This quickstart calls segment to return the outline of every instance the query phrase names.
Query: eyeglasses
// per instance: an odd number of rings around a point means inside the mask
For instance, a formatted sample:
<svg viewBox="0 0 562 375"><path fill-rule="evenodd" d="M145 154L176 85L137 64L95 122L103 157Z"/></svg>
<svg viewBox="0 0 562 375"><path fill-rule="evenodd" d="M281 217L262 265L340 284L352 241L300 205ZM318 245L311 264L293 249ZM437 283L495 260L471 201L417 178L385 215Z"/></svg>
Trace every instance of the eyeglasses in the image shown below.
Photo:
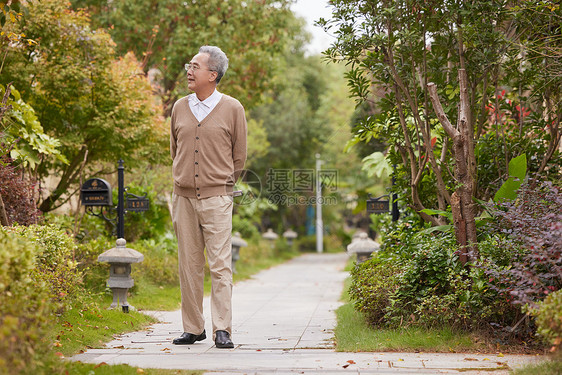
<svg viewBox="0 0 562 375"><path fill-rule="evenodd" d="M185 70L188 71L191 69L194 72L198 70L203 69L203 68L198 65L195 65L191 63L186 63L184 66ZM204 70L213 71L213 70L208 69L204 69Z"/></svg>

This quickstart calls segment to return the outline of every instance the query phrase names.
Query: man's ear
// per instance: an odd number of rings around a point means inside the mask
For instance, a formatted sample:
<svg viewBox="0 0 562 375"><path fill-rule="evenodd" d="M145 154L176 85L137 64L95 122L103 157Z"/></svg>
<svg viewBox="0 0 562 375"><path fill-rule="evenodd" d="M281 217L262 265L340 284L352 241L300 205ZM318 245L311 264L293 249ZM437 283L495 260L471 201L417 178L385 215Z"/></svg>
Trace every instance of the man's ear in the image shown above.
<svg viewBox="0 0 562 375"><path fill-rule="evenodd" d="M209 82L215 82L218 75L218 73L214 71L211 71L211 73L209 77Z"/></svg>

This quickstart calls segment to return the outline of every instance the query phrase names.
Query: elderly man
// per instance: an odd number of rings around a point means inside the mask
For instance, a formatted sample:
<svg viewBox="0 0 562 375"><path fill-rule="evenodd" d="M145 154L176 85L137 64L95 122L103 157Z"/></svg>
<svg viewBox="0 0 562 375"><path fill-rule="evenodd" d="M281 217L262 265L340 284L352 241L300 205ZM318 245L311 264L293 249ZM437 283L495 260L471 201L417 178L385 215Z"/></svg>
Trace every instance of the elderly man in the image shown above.
<svg viewBox="0 0 562 375"><path fill-rule="evenodd" d="M205 325L203 313L204 252L206 248L212 283L211 305L213 336L217 348L233 348L231 299L232 293L231 242L233 198L233 187L243 168L246 158L246 146L247 128L244 109L236 99L219 92L215 89L228 68L228 58L220 48L212 46L203 46L185 67L187 71L188 87L193 93L178 100L174 105L171 118L171 154L173 161L174 194L173 199L173 223L178 243L178 251L183 329L184 333L172 342L177 345L187 345L206 339Z"/></svg>

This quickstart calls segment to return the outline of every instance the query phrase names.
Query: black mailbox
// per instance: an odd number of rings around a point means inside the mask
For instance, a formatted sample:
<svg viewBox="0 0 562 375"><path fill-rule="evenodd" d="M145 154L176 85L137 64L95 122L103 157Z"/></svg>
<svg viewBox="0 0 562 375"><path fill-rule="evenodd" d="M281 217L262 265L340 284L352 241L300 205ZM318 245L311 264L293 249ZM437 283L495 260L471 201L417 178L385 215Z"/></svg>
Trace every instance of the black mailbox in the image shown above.
<svg viewBox="0 0 562 375"><path fill-rule="evenodd" d="M367 213L371 214L372 213L379 214L384 213L388 213L389 211L389 200L387 199L381 199L389 196L382 196L380 197L367 199L366 203L367 209Z"/></svg>
<svg viewBox="0 0 562 375"><path fill-rule="evenodd" d="M82 185L81 190L81 201L82 205L87 206L113 206L112 192L111 185L106 181L100 178L93 178L88 180Z"/></svg>

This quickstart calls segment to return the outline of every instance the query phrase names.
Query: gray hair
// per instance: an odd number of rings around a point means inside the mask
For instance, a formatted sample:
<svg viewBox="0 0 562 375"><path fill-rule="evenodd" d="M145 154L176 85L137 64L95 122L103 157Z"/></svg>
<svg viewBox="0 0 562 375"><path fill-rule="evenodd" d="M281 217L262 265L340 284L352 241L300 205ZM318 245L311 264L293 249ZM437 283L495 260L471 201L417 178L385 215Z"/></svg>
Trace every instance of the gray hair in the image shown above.
<svg viewBox="0 0 562 375"><path fill-rule="evenodd" d="M225 73L228 67L228 59L226 55L219 47L213 46L203 46L199 48L199 53L205 53L209 55L208 64L209 70L217 72L216 84L218 84Z"/></svg>

